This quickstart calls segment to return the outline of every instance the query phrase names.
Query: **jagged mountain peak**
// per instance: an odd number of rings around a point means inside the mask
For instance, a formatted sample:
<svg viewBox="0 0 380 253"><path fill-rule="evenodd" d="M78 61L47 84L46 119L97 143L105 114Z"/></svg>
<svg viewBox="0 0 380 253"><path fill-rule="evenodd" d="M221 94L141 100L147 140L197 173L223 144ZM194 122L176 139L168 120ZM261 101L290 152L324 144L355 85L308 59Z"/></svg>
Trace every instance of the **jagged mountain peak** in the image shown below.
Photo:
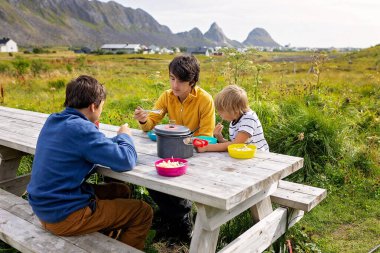
<svg viewBox="0 0 380 253"><path fill-rule="evenodd" d="M213 22L210 27L210 29L220 30L221 31L222 30L219 25L215 22Z"/></svg>
<svg viewBox="0 0 380 253"><path fill-rule="evenodd" d="M280 45L276 42L274 41L270 35L265 29L261 28L256 28L251 31L246 39L243 43L246 46L253 46L272 47L279 47Z"/></svg>
<svg viewBox="0 0 380 253"><path fill-rule="evenodd" d="M209 39L209 40L213 41L216 46L239 47L243 47L241 43L237 41L231 40L225 35L222 29L218 26L216 22L213 22L208 31L204 34L205 38Z"/></svg>
<svg viewBox="0 0 380 253"><path fill-rule="evenodd" d="M227 46L229 45L228 40L229 40L226 36L221 28L214 22L210 27L208 31L204 34L205 37L210 40L215 42L218 45L223 46Z"/></svg>

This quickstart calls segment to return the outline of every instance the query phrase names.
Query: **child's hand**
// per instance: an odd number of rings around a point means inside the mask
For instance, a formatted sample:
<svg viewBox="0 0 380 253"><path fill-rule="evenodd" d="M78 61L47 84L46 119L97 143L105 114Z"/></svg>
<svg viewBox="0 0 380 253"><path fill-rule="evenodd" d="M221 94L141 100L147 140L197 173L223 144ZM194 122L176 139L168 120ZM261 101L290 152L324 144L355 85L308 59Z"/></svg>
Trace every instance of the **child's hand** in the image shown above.
<svg viewBox="0 0 380 253"><path fill-rule="evenodd" d="M141 123L145 122L147 121L148 113L143 110L145 109L142 109L139 105L135 110L134 114L134 118L137 120Z"/></svg>
<svg viewBox="0 0 380 253"><path fill-rule="evenodd" d="M207 146L203 147L195 147L196 151L199 153L206 152L207 150Z"/></svg>
<svg viewBox="0 0 380 253"><path fill-rule="evenodd" d="M215 128L213 133L215 137L222 137L222 131L224 126L220 123L218 123L215 127Z"/></svg>
<svg viewBox="0 0 380 253"><path fill-rule="evenodd" d="M129 135L132 136L132 132L130 128L129 127L128 123L126 123L120 127L117 133L118 134L124 133Z"/></svg>

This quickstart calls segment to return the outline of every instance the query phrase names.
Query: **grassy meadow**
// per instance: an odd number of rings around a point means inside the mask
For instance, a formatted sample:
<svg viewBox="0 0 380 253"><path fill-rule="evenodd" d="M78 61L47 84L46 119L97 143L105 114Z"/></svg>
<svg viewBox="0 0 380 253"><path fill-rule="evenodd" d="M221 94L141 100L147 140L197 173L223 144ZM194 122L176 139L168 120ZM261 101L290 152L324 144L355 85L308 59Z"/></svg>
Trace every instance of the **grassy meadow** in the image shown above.
<svg viewBox="0 0 380 253"><path fill-rule="evenodd" d="M266 138L272 152L305 157L304 168L287 179L327 189L328 197L308 214L295 226L288 231L284 239L291 241L294 252L368 252L380 243L380 52L380 46L349 53L328 52L250 52L244 54L228 49L223 56L197 56L201 64L200 86L213 95L230 83L236 83L248 91L251 108L256 111L263 125ZM41 54L7 53L0 54L0 105L10 107L48 113L61 111L64 100L66 82L82 74L92 75L107 87L107 99L101 119L102 123L118 125L128 122L130 126L137 128L137 124L133 118L133 111L139 105L145 108L151 108L161 92L169 88L168 65L174 55L77 55L63 48L57 48ZM246 229L250 221L249 215L245 212L221 228L218 246L220 248ZM25 158L19 170L21 174L29 171L33 157ZM147 252L162 252L162 245L148 242ZM186 252L186 247L180 247L177 252Z"/></svg>

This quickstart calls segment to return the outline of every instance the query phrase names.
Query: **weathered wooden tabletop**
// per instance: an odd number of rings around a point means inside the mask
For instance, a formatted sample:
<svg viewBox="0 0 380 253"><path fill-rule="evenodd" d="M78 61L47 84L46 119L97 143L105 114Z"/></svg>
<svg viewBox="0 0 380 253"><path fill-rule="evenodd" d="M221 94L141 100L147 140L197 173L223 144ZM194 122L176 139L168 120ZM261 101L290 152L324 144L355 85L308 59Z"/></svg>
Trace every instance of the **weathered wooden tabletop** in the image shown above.
<svg viewBox="0 0 380 253"><path fill-rule="evenodd" d="M158 160L156 142L151 141L143 131L134 129L133 133L134 141L138 155L138 164L132 171L121 173L111 171L103 168L100 172L111 177L143 186L173 195L185 198L214 207L226 210L231 208L301 168L303 164L302 158L258 151L253 159L240 160L229 157L227 152L194 153L193 157L187 159L189 164L186 174L179 177L162 177L157 174L153 163ZM5 146L28 153L34 154L38 135L48 115L41 113L26 111L4 107L0 107L0 145ZM101 124L100 129L105 135L111 137L115 135L119 127Z"/></svg>
<svg viewBox="0 0 380 253"><path fill-rule="evenodd" d="M194 201L198 211L190 248L190 252L215 252L220 226L250 207L254 218L261 221L245 233L242 238L237 239L222 250L224 252L245 252L254 248L260 252L285 231L286 215L286 209L278 209L273 211L270 198L271 194L275 192L281 179L300 169L303 165L302 158L258 151L254 158L241 160L229 157L228 152L220 152L194 153L193 157L187 159L189 164L186 174L178 177L164 177L157 174L154 164L158 159L156 142L151 141L142 130L133 129L133 136L138 156L138 165L131 171L119 173L104 167L99 167L98 171L107 176ZM0 149L3 153L8 152L8 157L12 157L9 153L21 151L26 153L34 154L39 133L48 115L40 113L4 107L0 107ZM107 137L114 137L119 127L110 125L100 124L100 129ZM3 172L3 178L10 178L9 172ZM17 170L17 166L13 166L13 170ZM253 240L257 245L253 246Z"/></svg>

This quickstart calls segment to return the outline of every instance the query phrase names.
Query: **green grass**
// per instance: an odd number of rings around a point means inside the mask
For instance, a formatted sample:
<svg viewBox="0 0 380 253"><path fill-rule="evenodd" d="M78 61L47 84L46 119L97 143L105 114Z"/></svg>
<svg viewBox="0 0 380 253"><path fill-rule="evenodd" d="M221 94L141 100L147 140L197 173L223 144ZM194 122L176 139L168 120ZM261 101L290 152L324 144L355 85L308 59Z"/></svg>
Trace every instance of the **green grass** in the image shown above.
<svg viewBox="0 0 380 253"><path fill-rule="evenodd" d="M247 90L251 106L258 114L263 126L271 151L305 157L305 164L303 169L288 179L327 189L329 197L309 213L294 227L286 235L286 239L290 239L297 252L367 252L380 243L380 75L377 69L380 46L358 52L345 54L335 52L329 55L329 59L320 66L319 83L317 83L317 74L307 73L313 64L311 52L267 52L254 55L254 61L241 70L237 83ZM168 76L168 65L173 56L167 55L97 55L79 56L58 47L55 54L26 55L22 54L0 54L0 78L5 95L0 101L5 106L49 113L60 111L64 100L65 90L62 84L82 74L92 75L106 85L108 96L101 119L102 123L120 125L127 122L133 127L139 127L133 116L133 110L139 105L150 109L161 92L169 87ZM214 95L230 82L232 74L227 67L229 59L225 57L211 57L199 56L201 71L199 85ZM244 213L221 228L218 249L249 227L250 217ZM16 61L16 55L29 62L39 59L39 63L50 67L34 76L29 70L22 77L17 77L12 62ZM255 72L246 70L259 64L270 64L271 68L266 69L261 72L259 83L255 77ZM31 170L32 156L27 156L21 163L19 175ZM161 245L149 244L150 252L155 252L154 247L161 249Z"/></svg>

